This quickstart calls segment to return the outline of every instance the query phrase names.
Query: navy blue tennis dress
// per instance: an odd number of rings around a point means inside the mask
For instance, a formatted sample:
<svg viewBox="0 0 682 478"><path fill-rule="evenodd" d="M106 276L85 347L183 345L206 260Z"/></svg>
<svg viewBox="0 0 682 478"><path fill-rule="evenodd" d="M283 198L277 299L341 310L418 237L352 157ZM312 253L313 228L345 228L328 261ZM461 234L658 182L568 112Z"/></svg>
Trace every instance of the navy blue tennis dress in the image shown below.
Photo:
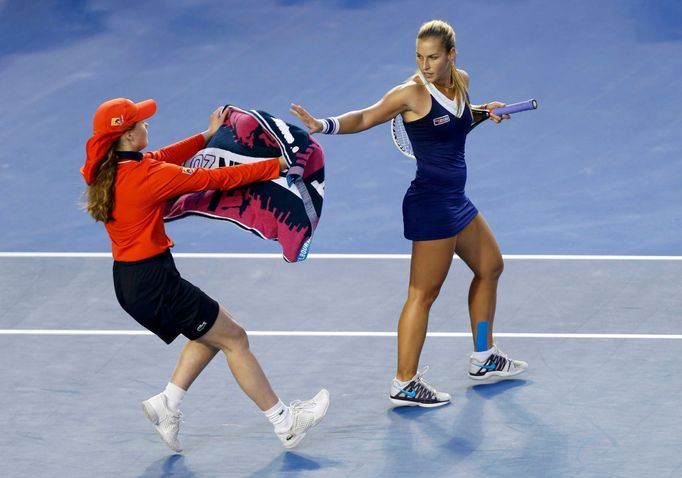
<svg viewBox="0 0 682 478"><path fill-rule="evenodd" d="M467 175L465 159L465 142L472 125L472 114L469 108L464 106L457 111L456 103L445 97L431 84L423 80L431 94L431 110L426 116L415 121L403 123L411 143L417 163L416 175L405 195L403 203L404 237L412 241L444 239L456 235L476 217L479 212L465 194L465 186Z"/></svg>

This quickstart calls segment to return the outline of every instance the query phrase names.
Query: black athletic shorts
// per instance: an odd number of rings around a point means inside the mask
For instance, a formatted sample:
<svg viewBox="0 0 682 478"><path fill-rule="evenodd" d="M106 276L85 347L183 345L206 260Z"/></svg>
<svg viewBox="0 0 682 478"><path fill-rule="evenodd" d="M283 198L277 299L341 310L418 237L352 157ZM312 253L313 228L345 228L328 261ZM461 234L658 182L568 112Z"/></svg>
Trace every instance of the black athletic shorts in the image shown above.
<svg viewBox="0 0 682 478"><path fill-rule="evenodd" d="M114 285L117 299L122 308L140 324L169 344L180 334L192 340L199 338L211 328L216 320L219 310L219 304L200 289L182 278L176 268L169 249L162 254L136 262L122 262L114 261L113 268Z"/></svg>

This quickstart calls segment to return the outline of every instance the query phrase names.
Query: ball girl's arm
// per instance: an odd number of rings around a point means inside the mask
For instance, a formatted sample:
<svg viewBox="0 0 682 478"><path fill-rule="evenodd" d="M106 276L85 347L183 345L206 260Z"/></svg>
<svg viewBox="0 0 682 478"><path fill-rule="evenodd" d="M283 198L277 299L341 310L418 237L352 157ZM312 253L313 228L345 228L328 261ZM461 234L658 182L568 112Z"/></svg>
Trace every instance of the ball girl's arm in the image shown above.
<svg viewBox="0 0 682 478"><path fill-rule="evenodd" d="M189 159L207 144L224 122L228 109L221 106L211 113L209 120L209 127L205 131L163 148L157 151L145 153L145 157L150 157L159 161L167 162L179 165Z"/></svg>

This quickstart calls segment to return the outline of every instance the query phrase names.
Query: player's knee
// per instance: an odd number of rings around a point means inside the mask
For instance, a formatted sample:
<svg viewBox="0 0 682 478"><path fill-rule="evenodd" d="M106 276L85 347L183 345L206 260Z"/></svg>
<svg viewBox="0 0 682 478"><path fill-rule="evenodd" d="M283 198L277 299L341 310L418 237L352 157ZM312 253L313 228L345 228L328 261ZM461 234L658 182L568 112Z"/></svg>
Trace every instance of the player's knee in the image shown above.
<svg viewBox="0 0 682 478"><path fill-rule="evenodd" d="M477 279L486 280L498 280L504 271L504 262L501 255L495 258L495 259L488 261L484 264L477 270L473 271Z"/></svg>
<svg viewBox="0 0 682 478"><path fill-rule="evenodd" d="M434 303L438 296L440 292L440 287L431 287L421 288L410 286L408 293L408 301L419 304L424 306L429 307Z"/></svg>
<svg viewBox="0 0 682 478"><path fill-rule="evenodd" d="M494 260L490 261L476 274L479 278L487 280L498 280L501 276L504 270L504 262L501 256L500 256Z"/></svg>
<svg viewBox="0 0 682 478"><path fill-rule="evenodd" d="M214 325L215 333L213 339L217 346L226 352L242 349L249 349L249 344L248 337L245 329L234 320L227 310L221 307L215 326ZM214 330L209 331L213 334Z"/></svg>
<svg viewBox="0 0 682 478"><path fill-rule="evenodd" d="M498 259L493 265L491 274L494 279L499 279L502 274L504 270L504 262L501 256Z"/></svg>
<svg viewBox="0 0 682 478"><path fill-rule="evenodd" d="M248 336L244 328L235 323L234 326L230 328L230 333L228 337L228 345L231 350L240 350L249 348L249 343Z"/></svg>

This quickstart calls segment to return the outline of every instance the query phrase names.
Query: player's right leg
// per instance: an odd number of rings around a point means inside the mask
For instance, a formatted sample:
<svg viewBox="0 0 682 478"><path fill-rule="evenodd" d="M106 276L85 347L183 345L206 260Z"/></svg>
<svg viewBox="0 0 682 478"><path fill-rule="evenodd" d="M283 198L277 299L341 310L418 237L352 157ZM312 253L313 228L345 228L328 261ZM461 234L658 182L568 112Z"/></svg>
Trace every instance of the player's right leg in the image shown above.
<svg viewBox="0 0 682 478"><path fill-rule="evenodd" d="M436 299L447 276L454 253L457 238L454 236L446 239L426 241L413 241L408 296L401 314L398 327L398 364L396 376L392 382L390 397L391 402L400 406L411 406L434 407L447 404L450 400L449 394L437 391L434 387L424 381L422 376L425 371L417 372L419 359L426 335L430 308Z"/></svg>

